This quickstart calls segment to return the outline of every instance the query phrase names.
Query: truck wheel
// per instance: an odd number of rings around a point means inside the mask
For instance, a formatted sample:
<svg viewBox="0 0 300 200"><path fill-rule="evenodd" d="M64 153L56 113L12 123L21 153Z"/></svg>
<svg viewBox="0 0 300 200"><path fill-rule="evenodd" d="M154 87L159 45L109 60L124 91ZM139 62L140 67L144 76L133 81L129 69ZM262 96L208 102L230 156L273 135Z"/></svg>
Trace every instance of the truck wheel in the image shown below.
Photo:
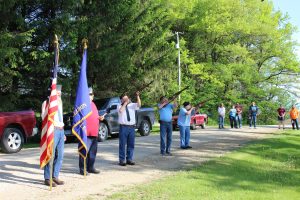
<svg viewBox="0 0 300 200"><path fill-rule="evenodd" d="M141 136L148 136L150 134L151 130L151 126L149 122L150 121L144 120L143 120L140 125L139 131Z"/></svg>
<svg viewBox="0 0 300 200"><path fill-rule="evenodd" d="M107 140L108 136L108 128L106 124L101 122L100 123L98 134L98 140L99 142L103 142L103 141Z"/></svg>
<svg viewBox="0 0 300 200"><path fill-rule="evenodd" d="M191 126L191 130L196 130L196 122L195 121L191 124L190 128Z"/></svg>
<svg viewBox="0 0 300 200"><path fill-rule="evenodd" d="M6 128L4 131L3 136L1 142L2 150L6 153L15 153L21 150L23 146L24 142L24 138L22 133L19 129L15 128Z"/></svg>
<svg viewBox="0 0 300 200"><path fill-rule="evenodd" d="M205 129L206 125L206 122L204 122L204 123L200 125L202 129Z"/></svg>

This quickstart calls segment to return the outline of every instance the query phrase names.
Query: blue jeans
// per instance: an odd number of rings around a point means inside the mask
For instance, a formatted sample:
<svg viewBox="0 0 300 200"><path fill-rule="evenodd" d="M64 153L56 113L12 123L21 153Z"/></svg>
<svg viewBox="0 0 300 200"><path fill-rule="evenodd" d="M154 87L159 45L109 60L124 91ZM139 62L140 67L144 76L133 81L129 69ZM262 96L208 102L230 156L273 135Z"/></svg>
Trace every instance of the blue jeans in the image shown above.
<svg viewBox="0 0 300 200"><path fill-rule="evenodd" d="M91 171L95 169L94 166L95 161L97 153L97 148L98 142L97 137L92 137L88 136L87 139L87 150L88 152L86 160L86 169L87 171ZM80 155L79 158L79 168L81 173L85 172L84 171L84 160Z"/></svg>
<svg viewBox="0 0 300 200"><path fill-rule="evenodd" d="M219 128L224 128L224 116L219 116Z"/></svg>
<svg viewBox="0 0 300 200"><path fill-rule="evenodd" d="M181 148L185 148L185 147L189 146L190 136L190 126L179 126L180 134L180 146Z"/></svg>
<svg viewBox="0 0 300 200"><path fill-rule="evenodd" d="M240 113L238 116L237 114L237 119L238 127L241 128L242 126L242 116Z"/></svg>
<svg viewBox="0 0 300 200"><path fill-rule="evenodd" d="M62 166L63 159L64 153L64 132L63 128L62 130L55 128L54 131L54 137L53 154L51 155L55 156L53 162L53 172L52 177L57 178L59 177L59 173ZM48 164L44 167L44 179L47 180L45 179L49 180L50 178L50 165L51 159Z"/></svg>
<svg viewBox="0 0 300 200"><path fill-rule="evenodd" d="M256 126L256 117L258 116L254 115L251 115L250 118L249 126L252 127L252 123L255 128Z"/></svg>
<svg viewBox="0 0 300 200"><path fill-rule="evenodd" d="M119 162L125 162L125 157L126 159L126 161L133 161L133 157L135 142L135 130L134 126L132 126L120 125L119 136ZM126 144L127 145L126 154L125 152Z"/></svg>
<svg viewBox="0 0 300 200"><path fill-rule="evenodd" d="M171 146L172 140L172 122L161 122L160 125L160 148L161 154L168 153L170 153Z"/></svg>

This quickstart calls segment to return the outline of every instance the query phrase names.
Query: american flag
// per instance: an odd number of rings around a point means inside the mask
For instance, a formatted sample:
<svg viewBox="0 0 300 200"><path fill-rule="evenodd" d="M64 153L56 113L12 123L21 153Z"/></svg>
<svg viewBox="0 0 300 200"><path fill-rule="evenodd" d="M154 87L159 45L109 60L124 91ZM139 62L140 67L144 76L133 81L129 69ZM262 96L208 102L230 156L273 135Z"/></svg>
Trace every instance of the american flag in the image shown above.
<svg viewBox="0 0 300 200"><path fill-rule="evenodd" d="M49 99L43 102L42 107L42 129L40 146L41 148L40 163L40 167L42 168L46 165L47 165L51 158L53 152L54 134L54 116L58 110L57 93L56 88L57 80L57 76L58 62L59 56L58 41L55 45L55 59L53 73L53 77L51 87L51 91Z"/></svg>

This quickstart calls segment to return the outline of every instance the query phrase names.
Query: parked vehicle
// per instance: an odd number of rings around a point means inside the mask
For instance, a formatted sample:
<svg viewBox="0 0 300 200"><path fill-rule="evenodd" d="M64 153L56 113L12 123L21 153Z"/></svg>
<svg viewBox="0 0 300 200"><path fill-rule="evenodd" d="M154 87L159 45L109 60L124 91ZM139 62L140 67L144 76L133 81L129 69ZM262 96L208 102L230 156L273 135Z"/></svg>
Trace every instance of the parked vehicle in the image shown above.
<svg viewBox="0 0 300 200"><path fill-rule="evenodd" d="M192 130L195 130L199 125L203 130L208 122L208 118L207 114L200 114L199 112L196 112L192 113L190 125ZM173 116L172 119L173 130L179 129L178 128L177 122L178 118L179 110L177 110Z"/></svg>
<svg viewBox="0 0 300 200"><path fill-rule="evenodd" d="M99 115L104 115L104 113L109 112L105 116L103 121L99 122L100 123L98 135L98 141L105 141L109 135L112 137L118 137L119 127L118 119L117 106L121 104L120 97L113 97L109 98L94 100L94 102L99 110ZM155 118L154 109L149 107L150 108L141 108L136 111L136 128L139 132L141 136L145 136L149 135L152 129L152 125L154 124ZM72 125L73 115L74 114L71 113L64 115L65 131L65 136L69 137L74 135L71 133Z"/></svg>
<svg viewBox="0 0 300 200"><path fill-rule="evenodd" d="M21 150L23 146L24 142L26 142L28 138L37 134L36 121L35 115L34 111L20 111L16 112L0 112L0 138L1 148L3 152L8 153L15 153Z"/></svg>

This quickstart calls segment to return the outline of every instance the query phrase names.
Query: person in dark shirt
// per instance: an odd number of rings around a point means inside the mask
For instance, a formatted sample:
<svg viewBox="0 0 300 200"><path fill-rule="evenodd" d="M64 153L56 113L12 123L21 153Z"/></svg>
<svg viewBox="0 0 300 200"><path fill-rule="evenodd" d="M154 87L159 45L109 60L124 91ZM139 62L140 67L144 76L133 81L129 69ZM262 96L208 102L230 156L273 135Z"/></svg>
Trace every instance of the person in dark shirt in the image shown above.
<svg viewBox="0 0 300 200"><path fill-rule="evenodd" d="M286 112L284 107L281 105L280 106L277 110L278 114L278 126L280 127L278 127L280 130L281 126L281 124L284 130L285 128L284 122L285 118L285 112Z"/></svg>

